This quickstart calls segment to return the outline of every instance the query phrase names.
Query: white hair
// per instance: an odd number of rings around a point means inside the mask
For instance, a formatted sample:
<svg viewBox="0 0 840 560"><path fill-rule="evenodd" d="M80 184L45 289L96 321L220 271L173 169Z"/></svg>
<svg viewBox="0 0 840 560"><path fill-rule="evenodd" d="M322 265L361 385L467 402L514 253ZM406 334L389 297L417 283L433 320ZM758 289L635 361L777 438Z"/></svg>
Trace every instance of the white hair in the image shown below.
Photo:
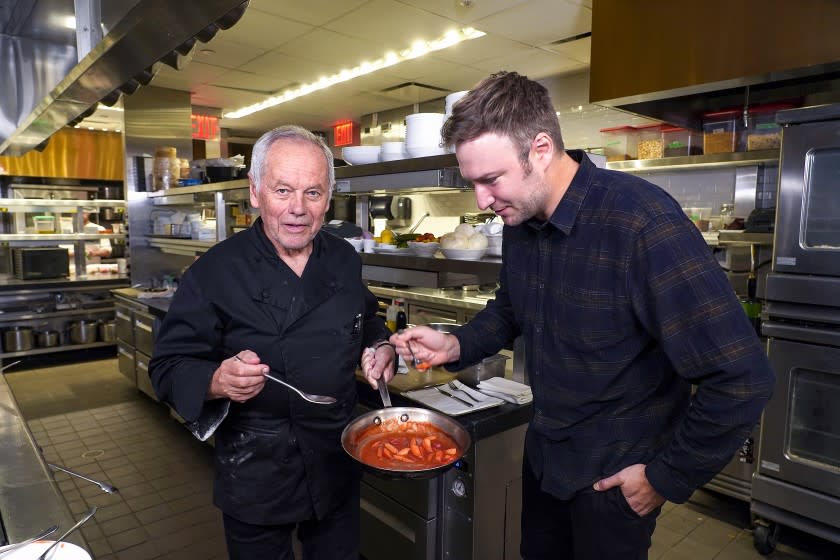
<svg viewBox="0 0 840 560"><path fill-rule="evenodd" d="M308 143L322 150L324 156L328 179L329 197L331 198L335 181L335 176L332 151L320 137L299 126L293 125L284 125L269 131L262 135L255 144L252 153L249 175L255 186L256 190L259 190L268 152L275 143L282 140L287 140Z"/></svg>

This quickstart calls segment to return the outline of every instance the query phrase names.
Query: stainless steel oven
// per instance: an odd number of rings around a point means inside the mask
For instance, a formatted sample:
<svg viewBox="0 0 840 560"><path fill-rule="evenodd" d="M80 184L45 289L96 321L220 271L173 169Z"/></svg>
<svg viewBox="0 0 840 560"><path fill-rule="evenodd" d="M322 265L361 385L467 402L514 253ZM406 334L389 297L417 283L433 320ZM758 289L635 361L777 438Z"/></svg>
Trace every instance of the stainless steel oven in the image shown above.
<svg viewBox="0 0 840 560"><path fill-rule="evenodd" d="M759 551L766 554L776 546L777 523L788 525L840 544L840 367L840 187L840 104L780 112L776 119L784 125L783 132L773 266L766 280L762 332L768 339L768 354L777 379L774 394L763 414L757 470L752 483L751 511L756 518L753 541Z"/></svg>
<svg viewBox="0 0 840 560"><path fill-rule="evenodd" d="M840 103L778 112L777 120L783 127L783 148L781 154L774 253L775 271L788 273L840 276L840 189L837 184L840 177Z"/></svg>

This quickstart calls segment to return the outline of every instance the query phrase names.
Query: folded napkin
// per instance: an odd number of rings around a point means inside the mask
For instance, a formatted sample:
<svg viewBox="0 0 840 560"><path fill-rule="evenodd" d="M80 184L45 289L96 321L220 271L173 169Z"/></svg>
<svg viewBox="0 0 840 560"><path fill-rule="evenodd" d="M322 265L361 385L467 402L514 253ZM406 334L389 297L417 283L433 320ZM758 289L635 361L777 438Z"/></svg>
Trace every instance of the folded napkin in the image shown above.
<svg viewBox="0 0 840 560"><path fill-rule="evenodd" d="M479 391L488 395L496 397L515 404L525 404L533 400L533 396L530 387L521 383L500 377L494 377L480 382L477 387Z"/></svg>

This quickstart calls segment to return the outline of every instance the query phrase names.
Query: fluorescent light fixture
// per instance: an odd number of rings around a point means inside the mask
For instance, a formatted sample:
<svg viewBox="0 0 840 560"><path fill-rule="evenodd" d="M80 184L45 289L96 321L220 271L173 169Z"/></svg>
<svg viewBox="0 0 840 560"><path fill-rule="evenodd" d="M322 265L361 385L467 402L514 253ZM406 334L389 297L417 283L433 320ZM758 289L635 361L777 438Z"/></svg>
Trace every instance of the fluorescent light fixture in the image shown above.
<svg viewBox="0 0 840 560"><path fill-rule="evenodd" d="M463 28L458 30L451 30L442 37L431 41L415 41L410 47L398 52L391 51L386 53L379 59L372 61L365 61L350 69L344 69L335 74L321 78L315 82L304 84L296 88L288 89L257 103L232 111L223 114L224 118L241 118L292 100L316 91L325 89L335 84L341 83L421 56L428 53L448 48L464 41L481 37L486 34L473 28Z"/></svg>
<svg viewBox="0 0 840 560"><path fill-rule="evenodd" d="M61 19L61 25L66 28L74 30L76 29L76 20L75 16L62 16Z"/></svg>

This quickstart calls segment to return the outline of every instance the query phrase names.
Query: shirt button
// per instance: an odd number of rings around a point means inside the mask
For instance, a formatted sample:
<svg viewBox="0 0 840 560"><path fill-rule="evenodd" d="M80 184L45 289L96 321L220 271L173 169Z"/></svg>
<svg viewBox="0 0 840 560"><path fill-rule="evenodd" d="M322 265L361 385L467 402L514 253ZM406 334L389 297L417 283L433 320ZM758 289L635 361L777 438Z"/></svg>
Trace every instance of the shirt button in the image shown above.
<svg viewBox="0 0 840 560"><path fill-rule="evenodd" d="M539 326L538 325L535 329L535 330L537 333L541 333L542 332L542 328Z"/></svg>
<svg viewBox="0 0 840 560"><path fill-rule="evenodd" d="M540 290L541 289L544 289L545 286L544 283L541 282L539 285Z"/></svg>
<svg viewBox="0 0 840 560"><path fill-rule="evenodd" d="M270 294L267 290L263 290L261 293L262 298L268 298Z"/></svg>

